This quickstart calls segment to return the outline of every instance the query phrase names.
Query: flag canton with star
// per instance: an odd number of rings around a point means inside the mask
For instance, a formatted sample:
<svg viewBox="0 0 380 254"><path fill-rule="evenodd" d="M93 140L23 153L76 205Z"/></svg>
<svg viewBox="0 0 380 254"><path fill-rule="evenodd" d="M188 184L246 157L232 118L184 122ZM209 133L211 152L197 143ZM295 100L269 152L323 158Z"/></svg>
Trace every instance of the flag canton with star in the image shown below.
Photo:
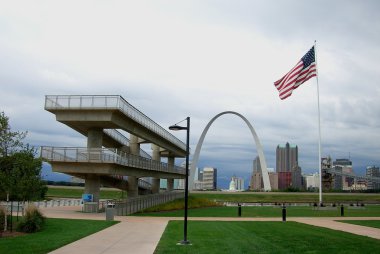
<svg viewBox="0 0 380 254"><path fill-rule="evenodd" d="M290 71L286 74L280 79L274 83L275 86L279 92L279 96L282 100L290 96L295 89L302 84L311 78L317 76L317 72L315 59L315 55L314 46L313 46Z"/></svg>
<svg viewBox="0 0 380 254"><path fill-rule="evenodd" d="M302 57L302 61L304 64L304 68L306 68L311 65L311 64L315 62L315 57L314 46Z"/></svg>

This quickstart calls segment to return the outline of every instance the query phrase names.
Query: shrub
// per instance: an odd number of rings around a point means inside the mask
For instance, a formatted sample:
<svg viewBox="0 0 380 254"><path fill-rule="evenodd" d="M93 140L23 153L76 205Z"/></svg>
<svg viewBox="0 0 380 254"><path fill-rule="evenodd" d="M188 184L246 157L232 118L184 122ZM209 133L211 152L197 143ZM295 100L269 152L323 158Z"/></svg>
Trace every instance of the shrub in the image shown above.
<svg viewBox="0 0 380 254"><path fill-rule="evenodd" d="M29 205L25 210L25 214L24 216L19 223L17 227L17 230L22 232L29 233L33 233L41 230L45 222L45 218L42 214L38 209L38 208L33 205Z"/></svg>
<svg viewBox="0 0 380 254"><path fill-rule="evenodd" d="M6 211L5 207L1 206L0 207L0 231L3 231L4 227L4 224Z"/></svg>

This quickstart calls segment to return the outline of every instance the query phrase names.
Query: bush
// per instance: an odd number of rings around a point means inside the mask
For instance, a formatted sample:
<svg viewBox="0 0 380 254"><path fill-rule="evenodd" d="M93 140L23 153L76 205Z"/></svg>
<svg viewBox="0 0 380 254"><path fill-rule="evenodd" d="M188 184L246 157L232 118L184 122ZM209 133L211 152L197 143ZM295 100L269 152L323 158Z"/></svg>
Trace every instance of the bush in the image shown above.
<svg viewBox="0 0 380 254"><path fill-rule="evenodd" d="M45 218L42 214L38 209L38 208L33 205L29 205L25 210L25 214L24 216L19 223L17 227L17 230L22 232L29 233L33 233L41 230L45 222Z"/></svg>
<svg viewBox="0 0 380 254"><path fill-rule="evenodd" d="M3 231L4 227L4 224L6 211L5 207L1 206L0 207L0 231Z"/></svg>

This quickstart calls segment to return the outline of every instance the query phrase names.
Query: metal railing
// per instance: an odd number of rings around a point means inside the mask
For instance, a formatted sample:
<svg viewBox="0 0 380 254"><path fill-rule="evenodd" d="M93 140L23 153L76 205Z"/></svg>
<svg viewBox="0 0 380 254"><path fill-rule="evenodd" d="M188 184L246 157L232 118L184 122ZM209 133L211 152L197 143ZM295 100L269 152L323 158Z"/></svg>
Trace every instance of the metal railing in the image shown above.
<svg viewBox="0 0 380 254"><path fill-rule="evenodd" d="M129 198L124 201L117 201L113 204L115 204L115 211L116 215L129 215L145 209L154 206L184 197L184 192L169 192L157 194L145 195L133 198Z"/></svg>
<svg viewBox="0 0 380 254"><path fill-rule="evenodd" d="M103 129L103 133L112 138L112 139L125 146L129 146L129 139L122 134L118 131L114 129Z"/></svg>
<svg viewBox="0 0 380 254"><path fill-rule="evenodd" d="M150 190L152 189L151 184L151 183L140 178L138 180L138 187L144 189ZM120 181L126 181L127 183L128 179L128 176L118 175L112 175L109 177L116 179Z"/></svg>
<svg viewBox="0 0 380 254"><path fill-rule="evenodd" d="M181 141L177 138L144 114L138 110L126 101L123 97L115 95L114 96L88 95L47 95L45 98L45 109L112 109L116 109L121 111L125 115L150 130L174 144L185 151L187 146Z"/></svg>
<svg viewBox="0 0 380 254"><path fill-rule="evenodd" d="M138 179L138 187L142 188L143 189L151 190L152 188L152 184L142 179Z"/></svg>
<svg viewBox="0 0 380 254"><path fill-rule="evenodd" d="M154 171L158 171L162 172L179 174L184 175L186 170L182 167L161 162L152 160L147 158L130 154L123 152L119 152L118 149L94 148L59 147L41 147L41 157L46 160L50 162L76 162L99 163L109 163L141 169Z"/></svg>
<svg viewBox="0 0 380 254"><path fill-rule="evenodd" d="M123 135L123 134L118 131L114 129L103 129L103 133L115 140L121 144L125 146L129 146L129 139ZM140 150L140 156L151 159L152 157L148 153L141 149Z"/></svg>

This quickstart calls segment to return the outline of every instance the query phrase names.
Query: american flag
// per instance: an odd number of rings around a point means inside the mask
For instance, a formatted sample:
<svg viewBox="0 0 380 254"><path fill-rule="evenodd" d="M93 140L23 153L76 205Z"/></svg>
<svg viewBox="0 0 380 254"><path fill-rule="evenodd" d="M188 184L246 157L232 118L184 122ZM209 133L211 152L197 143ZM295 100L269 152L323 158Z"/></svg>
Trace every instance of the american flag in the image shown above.
<svg viewBox="0 0 380 254"><path fill-rule="evenodd" d="M275 86L279 92L279 96L282 100L288 97L292 94L293 90L297 88L302 84L311 78L317 76L317 72L315 58L314 45L289 72L284 76L280 79L274 83Z"/></svg>

